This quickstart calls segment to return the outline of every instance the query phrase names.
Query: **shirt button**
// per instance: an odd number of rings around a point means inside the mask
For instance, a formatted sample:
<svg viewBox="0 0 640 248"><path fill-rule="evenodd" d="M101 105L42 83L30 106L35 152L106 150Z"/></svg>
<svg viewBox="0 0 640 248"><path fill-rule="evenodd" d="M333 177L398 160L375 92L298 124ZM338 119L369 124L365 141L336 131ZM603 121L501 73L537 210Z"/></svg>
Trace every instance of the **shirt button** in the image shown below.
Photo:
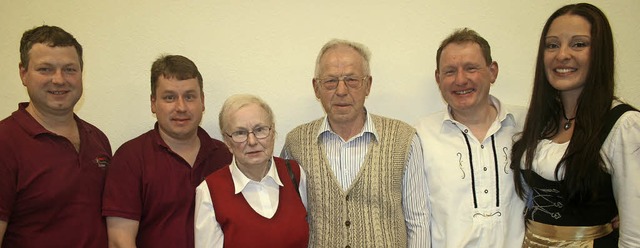
<svg viewBox="0 0 640 248"><path fill-rule="evenodd" d="M484 149L484 145L481 145L481 149Z"/></svg>
<svg viewBox="0 0 640 248"><path fill-rule="evenodd" d="M350 198L348 194L346 197L346 201L349 201Z"/></svg>
<svg viewBox="0 0 640 248"><path fill-rule="evenodd" d="M466 129L465 128L464 133L468 133L468 129Z"/></svg>
<svg viewBox="0 0 640 248"><path fill-rule="evenodd" d="M348 228L349 227L351 223L348 219L346 222L345 220L345 224Z"/></svg>
<svg viewBox="0 0 640 248"><path fill-rule="evenodd" d="M487 171L487 167L484 167L483 170L486 171Z"/></svg>
<svg viewBox="0 0 640 248"><path fill-rule="evenodd" d="M484 193L488 193L489 192L486 188L484 191Z"/></svg>

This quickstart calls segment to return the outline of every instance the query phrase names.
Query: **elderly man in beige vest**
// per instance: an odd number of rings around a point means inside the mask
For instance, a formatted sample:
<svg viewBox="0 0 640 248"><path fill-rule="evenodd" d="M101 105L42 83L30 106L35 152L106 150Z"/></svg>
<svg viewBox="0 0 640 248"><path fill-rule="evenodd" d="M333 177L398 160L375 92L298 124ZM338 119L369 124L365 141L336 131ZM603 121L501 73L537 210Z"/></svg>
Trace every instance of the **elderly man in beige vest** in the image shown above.
<svg viewBox="0 0 640 248"><path fill-rule="evenodd" d="M369 66L370 54L367 48L361 44L343 40L333 40L326 43L317 56L315 74L312 83L316 97L320 100L326 113L324 117L299 126L288 134L282 156L297 160L308 174L308 199L310 234L310 247L430 247L427 192L423 183L425 178L421 143L414 128L403 122L369 113L363 104L371 89L372 81Z"/></svg>

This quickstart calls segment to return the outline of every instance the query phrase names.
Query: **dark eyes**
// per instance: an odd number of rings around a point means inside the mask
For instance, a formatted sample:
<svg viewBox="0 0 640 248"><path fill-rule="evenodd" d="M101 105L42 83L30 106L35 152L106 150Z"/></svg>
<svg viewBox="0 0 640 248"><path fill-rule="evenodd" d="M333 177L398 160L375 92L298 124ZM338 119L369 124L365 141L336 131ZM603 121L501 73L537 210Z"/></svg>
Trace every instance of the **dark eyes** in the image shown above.
<svg viewBox="0 0 640 248"><path fill-rule="evenodd" d="M163 100L168 101L174 101L179 97L176 95L166 95L162 97ZM197 96L193 94L187 94L189 95L185 95L184 98L187 101L192 101L198 98L197 97Z"/></svg>
<svg viewBox="0 0 640 248"><path fill-rule="evenodd" d="M575 50L580 50L590 46L590 42L589 41L579 40L574 40L576 41L571 41L568 46ZM558 49L561 47L561 43L559 42L554 42L547 42L545 45L545 49L549 50Z"/></svg>
<svg viewBox="0 0 640 248"><path fill-rule="evenodd" d="M465 72L472 73L476 72L481 69L479 68L481 67L471 66L467 66L469 67L465 67L464 70ZM452 76L456 74L457 72L457 70L450 69L452 70L446 70L442 73L446 76Z"/></svg>
<svg viewBox="0 0 640 248"><path fill-rule="evenodd" d="M40 68L36 68L36 71L43 73L52 73L56 71L57 70L53 67L38 67ZM70 74L78 72L78 69L70 67L66 68L63 68L62 71L63 73Z"/></svg>

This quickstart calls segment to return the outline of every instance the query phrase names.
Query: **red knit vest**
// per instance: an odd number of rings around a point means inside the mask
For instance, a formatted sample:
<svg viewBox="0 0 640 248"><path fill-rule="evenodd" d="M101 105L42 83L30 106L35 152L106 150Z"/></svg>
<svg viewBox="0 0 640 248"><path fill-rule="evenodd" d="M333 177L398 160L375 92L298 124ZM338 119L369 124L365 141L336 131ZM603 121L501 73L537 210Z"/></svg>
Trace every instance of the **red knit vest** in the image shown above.
<svg viewBox="0 0 640 248"><path fill-rule="evenodd" d="M234 186L230 170L226 169L219 170L206 178L216 215L216 220L220 225L224 235L224 247L307 247L309 234L308 224L306 220L306 211L288 173L284 160L274 156L274 160L278 175L284 186L279 189L279 203L274 216L270 219L263 217L253 210L241 193L234 195ZM298 183L300 180L300 170L296 161L290 160L291 168Z"/></svg>

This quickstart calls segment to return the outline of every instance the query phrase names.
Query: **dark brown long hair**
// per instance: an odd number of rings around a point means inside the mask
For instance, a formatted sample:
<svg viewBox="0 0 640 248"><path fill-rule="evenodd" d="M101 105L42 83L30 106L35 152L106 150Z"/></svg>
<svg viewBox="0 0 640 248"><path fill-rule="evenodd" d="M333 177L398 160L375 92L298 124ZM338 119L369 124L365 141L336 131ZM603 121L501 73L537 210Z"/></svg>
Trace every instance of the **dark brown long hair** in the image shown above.
<svg viewBox="0 0 640 248"><path fill-rule="evenodd" d="M576 15L585 18L591 25L591 38L590 61L587 77L581 94L578 98L574 131L567 149L563 157L556 167L555 174L556 180L560 180L559 175L560 164L564 164L565 174L560 184L567 202L574 203L586 202L595 198L598 193L598 187L606 178L603 161L599 151L598 133L603 123L603 117L610 108L614 97L614 48L611 27L604 13L596 7L587 3L578 3L564 6L553 13L548 19L542 31L539 44L532 96L523 131L520 139L513 144L511 167L514 172L516 191L521 198L525 197L525 183L531 182L529 178L522 173L521 168L528 170L532 169L532 161L535 156L535 150L540 140L550 138L558 134L559 118L562 114L562 103L559 96L559 91L551 86L546 76L544 63L545 39L552 22L561 15ZM524 156L524 166L521 167L521 162Z"/></svg>

